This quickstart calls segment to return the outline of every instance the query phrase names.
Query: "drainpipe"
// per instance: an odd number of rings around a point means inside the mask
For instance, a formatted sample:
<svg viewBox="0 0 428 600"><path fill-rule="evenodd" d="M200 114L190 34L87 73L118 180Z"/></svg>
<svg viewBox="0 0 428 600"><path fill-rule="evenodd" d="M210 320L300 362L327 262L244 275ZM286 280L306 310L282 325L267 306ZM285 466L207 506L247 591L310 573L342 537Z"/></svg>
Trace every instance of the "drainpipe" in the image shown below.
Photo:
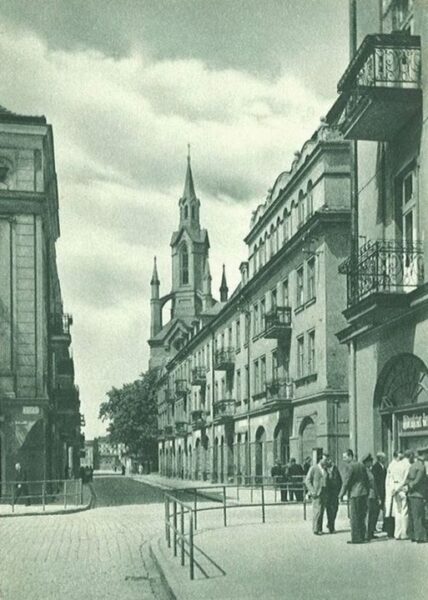
<svg viewBox="0 0 428 600"><path fill-rule="evenodd" d="M350 198L351 220L351 242L350 265L351 271L350 284L354 289L351 289L351 297L354 297L355 288L358 284L359 221L358 192L358 143L356 139L351 142L350 163L351 170L350 175ZM356 361L356 340L351 340L349 347L350 374L349 381L349 413L350 435L350 446L356 456L357 450L357 384ZM357 48L357 0L349 0L349 19L350 59L351 61L356 52Z"/></svg>
<svg viewBox="0 0 428 600"><path fill-rule="evenodd" d="M251 312L249 308L248 308L245 314L246 319L248 314L248 333L247 356L247 393L248 397L247 408L247 438L248 458L247 456L248 463L247 468L249 477L251 477L251 451L250 416L251 389L251 376L250 372L251 362L251 354L250 350L251 340L251 331L252 327L251 318Z"/></svg>

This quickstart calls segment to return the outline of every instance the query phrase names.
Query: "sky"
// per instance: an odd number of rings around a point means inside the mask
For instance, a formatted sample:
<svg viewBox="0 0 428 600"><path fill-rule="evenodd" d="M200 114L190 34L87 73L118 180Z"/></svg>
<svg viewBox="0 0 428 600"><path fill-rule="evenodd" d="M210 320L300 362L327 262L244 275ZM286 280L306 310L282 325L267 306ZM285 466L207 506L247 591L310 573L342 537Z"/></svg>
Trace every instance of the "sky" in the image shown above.
<svg viewBox="0 0 428 600"><path fill-rule="evenodd" d="M251 213L264 199L279 173L288 169L295 153L318 126L336 97L336 84L348 61L348 2L344 0L68 0L3 0L0 5L0 47L1 81L0 104L15 112L36 115L44 114L53 127L59 188L61 236L57 244L58 263L65 310L73 314L73 352L88 440L106 430L97 417L99 408L110 388L132 381L147 369L150 322L150 281L154 255L158 260L162 295L170 290L170 238L178 223L178 202L184 186L187 144L191 144L193 176L201 207L201 224L208 229L211 243L210 258L214 292L220 286L221 266L224 262L231 291L239 280L238 264L248 256L242 240L248 230Z"/></svg>

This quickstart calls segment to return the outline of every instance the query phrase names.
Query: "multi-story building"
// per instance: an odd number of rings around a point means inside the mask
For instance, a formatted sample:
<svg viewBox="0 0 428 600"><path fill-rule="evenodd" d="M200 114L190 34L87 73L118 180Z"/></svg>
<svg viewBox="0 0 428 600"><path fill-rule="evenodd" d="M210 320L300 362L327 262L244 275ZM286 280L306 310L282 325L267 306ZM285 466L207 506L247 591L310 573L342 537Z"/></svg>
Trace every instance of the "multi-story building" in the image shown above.
<svg viewBox="0 0 428 600"><path fill-rule="evenodd" d="M428 213L425 194L428 194L428 56L428 13L426 0L385 0L380 4L379 18L370 22L375 31L361 31L360 25L365 22L355 2L351 6L351 48L358 47L338 85L339 97L327 119L337 125L352 145L352 252L341 268L347 279L347 306L344 312L348 324L338 334L340 341L348 346L350 367L350 430L352 446L359 452L385 450L390 456L396 448L428 447L428 289L426 269L428 262ZM358 40L357 31L364 36Z"/></svg>
<svg viewBox="0 0 428 600"><path fill-rule="evenodd" d="M294 456L299 462L321 447L335 458L348 446L348 394L346 349L338 343L334 333L346 323L340 309L346 295L345 283L337 275L338 266L349 253L349 144L333 129L323 123L296 155L290 170L279 175L265 201L253 213L249 232L245 239L248 249L248 260L241 263L241 282L229 299L224 270L218 303L212 298L208 259L208 236L199 223L199 201L196 196L189 162L184 193L180 201L180 228L172 237L172 292L161 299L156 265L151 283L152 293L151 368L158 368L159 462L161 473L186 477L219 480L246 474L268 475L276 457L285 462ZM162 306L172 299L172 319L162 328Z"/></svg>
<svg viewBox="0 0 428 600"><path fill-rule="evenodd" d="M20 462L29 479L33 480L63 476L71 470L76 473L79 467L80 431L79 394L74 382L74 368L70 348L71 338L70 334L71 316L64 314L54 245L59 236L58 201L52 130L45 118L17 115L0 107L0 473L1 481L13 480L15 463Z"/></svg>
<svg viewBox="0 0 428 600"><path fill-rule="evenodd" d="M92 467L97 470L115 470L125 463L125 444L116 444L111 442L108 437L99 437L91 441L86 442L85 446L89 447L92 446Z"/></svg>

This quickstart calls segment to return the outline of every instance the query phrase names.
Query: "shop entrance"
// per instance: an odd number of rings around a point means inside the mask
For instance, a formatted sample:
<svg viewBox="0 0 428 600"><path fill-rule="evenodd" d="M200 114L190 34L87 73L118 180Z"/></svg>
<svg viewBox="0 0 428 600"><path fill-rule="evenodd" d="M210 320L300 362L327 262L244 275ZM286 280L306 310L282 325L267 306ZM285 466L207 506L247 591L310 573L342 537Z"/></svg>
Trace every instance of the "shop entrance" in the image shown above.
<svg viewBox="0 0 428 600"><path fill-rule="evenodd" d="M386 364L379 377L375 392L374 423L374 441L375 451L382 450L391 458L393 451L398 450L428 448L428 370L424 362L416 356L411 354L402 354L394 357Z"/></svg>

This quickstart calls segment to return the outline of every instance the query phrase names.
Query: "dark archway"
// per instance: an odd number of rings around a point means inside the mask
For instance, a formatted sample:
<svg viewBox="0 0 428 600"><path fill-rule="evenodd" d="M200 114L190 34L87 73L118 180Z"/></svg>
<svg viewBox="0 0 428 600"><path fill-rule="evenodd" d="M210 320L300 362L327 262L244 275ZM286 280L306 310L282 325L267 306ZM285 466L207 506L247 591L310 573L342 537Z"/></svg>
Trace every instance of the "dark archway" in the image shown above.
<svg viewBox="0 0 428 600"><path fill-rule="evenodd" d="M305 417L302 422L300 429L300 461L302 464L306 457L312 457L313 449L317 447L317 429L315 423L311 417Z"/></svg>
<svg viewBox="0 0 428 600"><path fill-rule="evenodd" d="M289 436L290 438L289 426L286 421L280 420L277 425L274 431L273 459L275 461L279 460L283 465L288 463L290 458L290 453Z"/></svg>
<svg viewBox="0 0 428 600"><path fill-rule="evenodd" d="M266 433L264 427L260 426L256 431L255 442L255 474L257 478L262 478L264 474L264 456L266 437Z"/></svg>

